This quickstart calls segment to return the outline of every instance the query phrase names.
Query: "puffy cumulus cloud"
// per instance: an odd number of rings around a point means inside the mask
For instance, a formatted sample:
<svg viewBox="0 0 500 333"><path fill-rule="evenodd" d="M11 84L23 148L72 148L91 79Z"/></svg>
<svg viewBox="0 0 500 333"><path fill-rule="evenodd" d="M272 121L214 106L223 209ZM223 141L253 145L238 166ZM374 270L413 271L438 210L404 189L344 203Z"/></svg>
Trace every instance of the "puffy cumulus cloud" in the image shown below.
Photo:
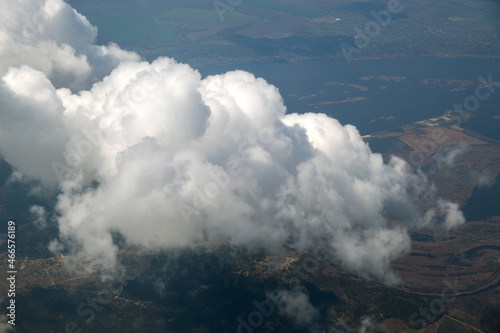
<svg viewBox="0 0 500 333"><path fill-rule="evenodd" d="M146 250L172 249L208 242L214 246L226 244L279 252L287 248L306 250L319 242L326 243L339 262L360 275L378 278L388 283L398 283L398 278L389 269L389 262L410 250L409 228L439 222L450 228L463 222L457 205L435 199L435 191L421 175L411 173L405 162L395 157L386 165L379 154L373 154L352 125L344 126L323 114L288 114L277 88L247 72L238 71L202 78L196 70L165 57L150 63L138 61L135 55L119 50L116 46L100 47L92 45L96 32L85 19L64 3L57 0L25 0L7 6L2 2L2 14L17 18L0 29L3 46L0 58L2 78L0 82L0 153L24 179L39 181L42 186L60 190L55 209L59 226L59 240L52 242L51 249L69 249L68 264L76 268L84 258L88 269L113 269L117 263L117 247L111 235L118 232L127 244ZM46 11L45 19L37 25L38 38L27 36L21 24L40 11ZM74 87L84 87L95 80L93 85L78 92Z"/></svg>
<svg viewBox="0 0 500 333"><path fill-rule="evenodd" d="M7 162L19 169L19 174L35 179L39 179L45 184L57 184L57 179L49 165L65 150L66 142L70 136L64 117L64 108L51 83L43 73L25 65L21 68L10 68L0 83L0 99L2 103L0 127L0 151Z"/></svg>
<svg viewBox="0 0 500 333"><path fill-rule="evenodd" d="M120 62L126 60L139 60L136 54L122 50L117 45L101 46L93 45L98 31L86 19L62 0L19 0L14 3L3 0L0 3L0 66L0 75L4 75L9 68L27 65L44 73L56 87L67 87L77 90L88 88L90 84L102 79L106 75Z"/></svg>

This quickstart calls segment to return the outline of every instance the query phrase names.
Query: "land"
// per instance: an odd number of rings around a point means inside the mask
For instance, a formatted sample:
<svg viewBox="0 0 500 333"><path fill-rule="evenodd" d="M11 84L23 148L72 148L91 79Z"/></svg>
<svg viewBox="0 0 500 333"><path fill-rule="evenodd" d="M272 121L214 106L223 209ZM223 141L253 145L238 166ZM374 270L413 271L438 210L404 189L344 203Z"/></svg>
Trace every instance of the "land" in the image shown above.
<svg viewBox="0 0 500 333"><path fill-rule="evenodd" d="M309 106L328 105L338 104L347 103L356 103L360 101L366 100L366 97L359 96L357 97L347 97L346 99L335 101L320 101L313 103L308 104Z"/></svg>
<svg viewBox="0 0 500 333"><path fill-rule="evenodd" d="M370 120L371 123L381 121L385 121L395 119L395 117L393 116L379 116L381 117L374 118Z"/></svg>
<svg viewBox="0 0 500 333"><path fill-rule="evenodd" d="M260 62L293 61L320 59L345 59L341 45L356 46L354 38L359 30L363 31L369 22L377 22L371 12L377 13L387 9L387 1L355 2L344 0L329 2L313 0L306 3L293 0L258 0L229 2L222 0L218 2L143 0L104 1L90 0L71 0L71 5L99 27L98 43L106 44L112 41L120 41L120 46L137 51L148 61L161 56L169 56L197 67ZM500 36L497 24L500 14L499 5L497 1L447 0L435 2L417 0L409 2L402 1L403 12L391 15L390 21L369 39L368 43L352 56L353 60L381 58L425 57L459 58L464 57L498 57L500 53Z"/></svg>
<svg viewBox="0 0 500 333"><path fill-rule="evenodd" d="M332 81L331 82L327 82L325 83L326 85L339 86L343 86L355 88L359 90L360 91L367 91L368 89L368 87L360 85L354 84L348 84L340 82L336 82Z"/></svg>
<svg viewBox="0 0 500 333"><path fill-rule="evenodd" d="M407 79L407 78L403 76L399 76L381 75L373 75L371 76L364 76L359 79L367 81L372 80L391 81L397 82L402 81Z"/></svg>
<svg viewBox="0 0 500 333"><path fill-rule="evenodd" d="M145 255L132 248L122 248L119 257L124 268L131 276L91 318L77 315L78 306L96 298L109 287L96 272L76 276L68 273L64 265L65 255L54 256L47 248L47 242L57 236L57 228L53 223L41 231L29 223L19 223L18 235L23 241L19 248L17 262L19 273L17 288L19 332L60 332L72 320L85 332L235 332L238 317L255 311L252 301L266 299L265 292L278 288L289 288L282 278L299 271L310 254L299 255L291 250L284 259L232 248L211 249L203 246L193 251ZM122 47L137 51L145 59L152 60L159 56L170 56L199 68L228 64L294 61L321 59L344 59L340 43L355 46L355 32L374 20L370 13L386 9L386 1L364 2L311 0L306 3L293 0L246 0L234 6L223 0L225 10L216 10L212 1L125 0L121 1L71 0L70 4L100 28L97 43L119 42ZM311 302L320 310L321 324L334 326L345 331L345 327L359 328L366 315L374 324L383 324L392 332L416 332L422 328L410 318L421 309L427 309L445 294L450 297L449 284L460 287L457 297L429 319L423 333L462 332L500 332L500 216L492 216L486 219L470 221L446 235L434 227L412 230L412 252L392 263L392 267L404 280L405 285L389 288L374 280L368 281L346 271L331 257L322 258L316 271L300 281L311 296ZM403 3L403 12L392 16L388 25L380 30L352 60L417 57L472 58L498 58L500 54L500 37L497 23L500 18L500 4L495 1L447 0L439 1L415 0ZM406 125L402 127L365 136L365 140L387 160L393 155L404 158L413 169L421 169L436 186L439 195L464 206L478 186L491 186L500 172L500 142L459 127L472 116L463 111ZM24 195L29 189L20 184L5 183L12 170L0 160L0 177L5 184L0 189L0 220L15 218L29 222L28 207L36 201ZM279 332L299 331L292 322L276 313L268 318L261 330ZM461 91L478 85L477 81L446 78L424 80L425 84L447 86L453 91ZM383 84L407 79L400 76L381 75L361 77L365 81L376 80ZM317 104L356 103L365 97L352 97L337 101L318 101ZM327 83L366 92L366 86L334 82ZM449 165L445 159L455 149L461 150ZM319 98L319 93L298 97L304 100ZM382 116L371 121L391 120L393 116ZM161 292L154 287L159 281L165 284ZM4 278L0 283L0 290L7 290ZM5 246L5 240L0 238L0 246ZM167 276L165 272L177 272Z"/></svg>
<svg viewBox="0 0 500 333"><path fill-rule="evenodd" d="M387 160L392 154L407 160L411 167L425 170L427 177L437 186L440 196L458 203L462 208L476 186L480 182L486 181L486 185L491 186L500 173L500 142L483 136L463 128L458 125L472 118L473 114L463 110L450 112L442 116L416 122L393 130L376 133L364 136L364 140L375 147L378 141L383 142L383 154ZM450 167L444 160L447 154L451 154L454 149L458 149L457 156Z"/></svg>
<svg viewBox="0 0 500 333"><path fill-rule="evenodd" d="M383 325L391 332L498 332L500 325L500 216L492 216L483 220L473 220L446 234L438 227L411 230L412 250L410 254L393 262L391 267L405 280L402 286L388 287L375 280L367 280L346 271L328 253L320 258L312 253L298 254L292 250L284 257L273 257L228 246L214 249L203 243L195 250L159 253L154 255L140 254L135 248L123 247L119 254L120 261L130 277L121 288L114 290L100 311L94 311L95 318L77 315L75 309L110 289L97 273L70 275L63 264L65 255L56 256L41 247L41 239L49 239L56 234L56 229L34 230L32 226L20 226L19 235L32 241L24 243L16 263L18 267L17 298L24 305L18 309L19 321L19 327L23 332L60 331L67 321L73 321L86 331L159 332L182 332L186 331L211 332L236 330L238 317L255 311L252 301L266 299L266 292L278 288L291 288L288 278L299 275L309 257L314 257L318 264L314 272L300 275L299 284L310 293L311 301L320 312L320 324L344 330L360 328L362 318L371 318L371 331ZM463 129L459 125L474 116L466 111L455 111L442 116L412 123L393 130L374 133L363 138L371 145L382 139L385 159L395 155L407 160L411 168L420 168L434 182L440 195L464 206L479 182L476 175L487 168L490 176L482 185L490 186L500 173L500 142ZM294 322L274 313L265 323L265 329L277 332L299 331ZM25 209L13 184L8 184L0 189L3 204L19 203L19 215ZM458 147L467 147L451 165L440 164L438 156ZM419 309L432 310L434 314L425 320ZM154 287L159 281L165 284L161 291ZM6 291L6 281L0 281L0 289ZM440 301L443 309L433 310ZM8 175L3 164L3 176ZM0 246L4 246L5 240L0 240Z"/></svg>
<svg viewBox="0 0 500 333"><path fill-rule="evenodd" d="M452 88L451 91L463 91L477 86L484 87L486 86L479 80L469 80L449 79L423 79L424 84L432 84L442 86L447 86L454 85L457 87ZM500 87L500 82L493 82L488 86L495 87Z"/></svg>
<svg viewBox="0 0 500 333"><path fill-rule="evenodd" d="M496 331L481 324L481 318L487 311L485 310L466 308L473 298L497 308L500 274L500 216L494 216L484 220L470 221L449 234L443 234L434 228L424 228L412 233L412 251L409 256L395 261L392 266L405 279L405 286L398 289L406 293L429 297L439 298L450 281L462 286L460 301L450 307L438 326L437 332L446 332L453 328L459 331ZM463 208L477 186L492 186L500 173L500 142L467 130L459 126L474 116L463 110L441 116L413 123L393 130L376 133L364 137L365 141L373 144L378 140L383 140L387 150L383 153L386 160L391 155L396 155L406 160L411 167L421 169L436 186L441 196L458 203ZM454 149L462 149L460 156L450 165L441 164L438 159L445 152L450 152ZM488 174L485 179L480 176L486 169ZM469 315L457 318L458 313Z"/></svg>

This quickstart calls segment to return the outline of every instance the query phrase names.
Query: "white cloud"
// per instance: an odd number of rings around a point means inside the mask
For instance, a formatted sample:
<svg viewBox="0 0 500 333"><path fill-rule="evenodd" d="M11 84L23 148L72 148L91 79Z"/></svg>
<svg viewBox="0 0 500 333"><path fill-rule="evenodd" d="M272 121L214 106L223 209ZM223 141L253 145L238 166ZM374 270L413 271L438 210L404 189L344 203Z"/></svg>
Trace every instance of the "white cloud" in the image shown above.
<svg viewBox="0 0 500 333"><path fill-rule="evenodd" d="M476 185L481 187L486 186L490 183L492 177L490 171L487 169L486 169L479 172L473 172L473 177L475 177L476 181Z"/></svg>
<svg viewBox="0 0 500 333"><path fill-rule="evenodd" d="M463 141L460 141L457 145L451 146L447 146L435 152L432 157L437 163L439 167L444 166L450 167L454 166L457 160L460 156L464 154L470 149L470 145Z"/></svg>
<svg viewBox="0 0 500 333"><path fill-rule="evenodd" d="M453 229L466 222L465 218L463 214L459 208L458 204L446 201L439 199L438 204L442 212L446 212L444 220L444 224L447 229Z"/></svg>
<svg viewBox="0 0 500 333"><path fill-rule="evenodd" d="M33 223L39 228L43 228L47 226L47 213L45 208L41 206L37 205L34 205L29 208L30 215L31 214L33 219Z"/></svg>
<svg viewBox="0 0 500 333"><path fill-rule="evenodd" d="M98 46L93 44L97 35L97 29L89 24L86 18L79 14L67 4L61 0L19 0L14 3L3 0L0 4L0 57L2 61L0 65L0 75L4 75L8 68L26 65L43 72L56 87L67 87L77 90L88 88L90 84L102 79L106 75L120 62L126 60L138 60L138 56L132 53L121 50L116 45Z"/></svg>
<svg viewBox="0 0 500 333"><path fill-rule="evenodd" d="M0 80L0 155L28 180L37 180L47 187L60 187L56 208L61 241L52 243L52 248L68 247L74 255L65 257L70 267L77 267L79 259L86 258L89 268L113 269L117 261L111 232L119 232L128 244L147 250L158 250L209 242L215 246L224 243L279 252L286 244L302 251L322 241L327 243L343 266L361 275L378 278L388 283L398 283L398 278L389 269L390 261L409 252L408 228L436 222L439 215L449 228L462 223L456 205L442 201L438 204L431 186L426 185L424 176L411 174L403 161L396 158L384 165L381 155L371 153L354 126L341 124L323 114L288 114L277 88L247 72L237 71L204 78L193 68L163 57L151 63L137 61L137 56L113 46L103 47L93 45L95 31L82 16L58 0L25 0L10 6L0 5L0 12L18 17L11 24L1 26ZM36 39L24 36L22 24L40 10L47 12ZM417 197L429 203L422 213L414 202Z"/></svg>
<svg viewBox="0 0 500 333"><path fill-rule="evenodd" d="M266 296L274 303L278 305L280 315L283 315L293 319L296 325L309 325L315 319L319 317L319 311L310 303L308 295L301 289L294 289L290 290L277 290L272 293L268 293Z"/></svg>

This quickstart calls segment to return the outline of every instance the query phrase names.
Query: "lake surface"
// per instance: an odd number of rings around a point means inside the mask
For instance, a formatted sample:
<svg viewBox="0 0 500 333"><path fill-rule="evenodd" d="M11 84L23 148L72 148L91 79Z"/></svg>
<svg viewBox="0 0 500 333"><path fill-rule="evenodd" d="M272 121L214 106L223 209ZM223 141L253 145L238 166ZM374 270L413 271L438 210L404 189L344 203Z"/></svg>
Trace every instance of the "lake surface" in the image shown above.
<svg viewBox="0 0 500 333"><path fill-rule="evenodd" d="M233 65L198 69L203 76L217 74L232 70L239 69L251 72L279 88L289 113L321 112L338 119L342 124L354 124L362 135L396 127L412 122L441 115L456 104L462 104L467 96L474 95L475 84L461 91L459 82L448 83L444 80L450 79L474 81L481 75L486 78L491 74L494 81L500 81L500 59L448 59L420 58L418 59L391 59L354 61L349 64L345 60L311 61L288 63L259 63L243 65ZM463 126L489 137L500 139L500 120L491 119L493 115L500 115L500 87L496 87L489 98L480 102L479 107L475 112L476 117ZM387 80L374 78L369 80L361 78L367 76L386 76ZM424 79L441 79L441 81L425 84ZM390 117L389 121L379 117Z"/></svg>

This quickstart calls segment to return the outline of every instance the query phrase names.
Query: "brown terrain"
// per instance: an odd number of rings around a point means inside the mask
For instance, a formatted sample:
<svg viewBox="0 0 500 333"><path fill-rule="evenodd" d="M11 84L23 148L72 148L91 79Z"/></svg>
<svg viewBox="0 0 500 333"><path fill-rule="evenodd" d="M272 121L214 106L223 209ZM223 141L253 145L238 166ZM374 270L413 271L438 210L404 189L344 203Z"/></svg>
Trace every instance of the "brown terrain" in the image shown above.
<svg viewBox="0 0 500 333"><path fill-rule="evenodd" d="M395 119L395 117L393 116L379 116L381 117L374 118L369 121L372 123L380 121L385 121Z"/></svg>
<svg viewBox="0 0 500 333"><path fill-rule="evenodd" d="M371 80L378 80L389 81L393 81L397 82L402 81L407 79L407 77L401 76L380 75L372 75L370 76L364 76L359 78L362 80L368 81Z"/></svg>
<svg viewBox="0 0 500 333"><path fill-rule="evenodd" d="M324 105L338 104L345 103L356 103L360 101L366 100L366 97L362 97L361 96L357 97L353 97L355 98L349 97L343 100L337 101L319 101L315 103L309 104L308 103L309 106Z"/></svg>
<svg viewBox="0 0 500 333"><path fill-rule="evenodd" d="M443 279L454 280L467 287L462 294L472 294L495 285L500 281L500 217L496 216L486 221L469 221L448 235L439 235L437 230L426 228L416 231L410 256L396 261L393 266L405 280L405 287L401 289L406 292L432 296L439 296L443 288ZM405 144L408 148L394 154L406 160L410 166L419 167L426 171L427 177L436 185L440 196L464 206L479 182L483 182L490 187L500 173L500 142L487 138L466 130L450 122L451 116L447 115L414 123L392 132L378 133L365 137L366 141L378 138L392 138ZM452 165L436 165L434 161L439 153L444 154L460 147L464 147Z"/></svg>
<svg viewBox="0 0 500 333"><path fill-rule="evenodd" d="M405 293L440 299L443 293L449 292L447 288L451 285L460 285L461 302L452 303L433 332L457 331L462 332L497 332L498 327L480 327L480 312L467 314L464 310L465 304L472 300L484 302L483 313L490 306L499 309L500 279L500 216L494 216L482 221L469 221L447 235L435 228L426 228L415 230L412 235L412 250L409 256L397 260L391 265L405 281L404 286L395 288ZM457 114L451 114L414 123L395 130L365 136L365 140L388 139L404 143L404 148L383 156L396 155L404 159L414 168L420 167L436 186L440 196L457 203L463 207L478 184L491 186L500 173L500 142L482 136L459 127L453 120L465 116L462 121L468 120L470 116L464 112ZM451 165L436 163L436 157L450 152L454 149L462 150Z"/></svg>
<svg viewBox="0 0 500 333"><path fill-rule="evenodd" d="M441 240L430 230L420 230L414 235L421 240L413 240L412 251L408 257L402 258L393 263L393 267L405 279L405 287L401 288L406 292L427 296L440 296L445 286L444 279L466 287L461 291L461 295L473 294L497 284L500 280L500 217L494 217L487 221L481 222L476 221L467 223L448 235L447 239Z"/></svg>

